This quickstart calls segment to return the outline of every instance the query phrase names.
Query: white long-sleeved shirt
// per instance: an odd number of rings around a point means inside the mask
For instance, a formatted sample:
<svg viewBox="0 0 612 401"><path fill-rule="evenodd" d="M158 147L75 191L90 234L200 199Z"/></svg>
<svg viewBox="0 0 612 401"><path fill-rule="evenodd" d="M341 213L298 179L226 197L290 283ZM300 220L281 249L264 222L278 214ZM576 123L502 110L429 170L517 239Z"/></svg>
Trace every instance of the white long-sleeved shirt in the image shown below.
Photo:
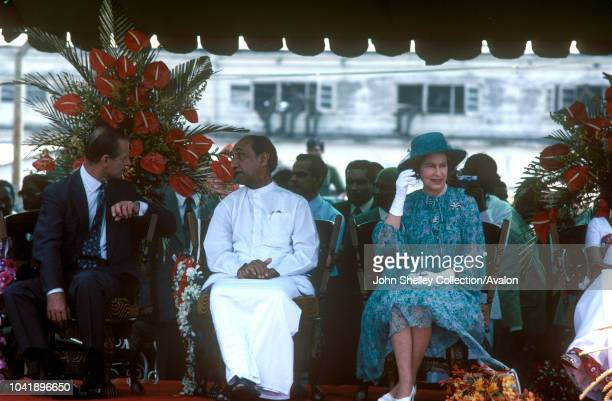
<svg viewBox="0 0 612 401"><path fill-rule="evenodd" d="M304 198L280 187L273 182L261 188L255 189L243 187L227 196L216 208L212 217L204 243L209 268L213 274L204 285L204 289L223 277L236 277L241 266L254 260L272 260L268 267L274 269L282 276L291 276L302 293L310 292L312 288L305 274L316 267L318 260L318 252L319 242L315 224L308 203Z"/></svg>

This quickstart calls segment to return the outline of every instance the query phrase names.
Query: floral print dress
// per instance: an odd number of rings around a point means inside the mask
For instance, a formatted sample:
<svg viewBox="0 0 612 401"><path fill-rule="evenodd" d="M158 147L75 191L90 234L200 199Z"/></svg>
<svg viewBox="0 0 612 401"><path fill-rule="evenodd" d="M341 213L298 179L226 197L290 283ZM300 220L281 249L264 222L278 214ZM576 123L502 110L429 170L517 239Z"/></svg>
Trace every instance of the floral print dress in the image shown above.
<svg viewBox="0 0 612 401"><path fill-rule="evenodd" d="M480 307L480 292L457 288L448 290L376 290L369 298L362 316L361 331L358 353L357 376L364 381L375 382L383 375L385 357L392 352L391 335L397 331L394 317L399 311L411 327L427 327L432 325L432 337L425 355L432 357L445 357L446 349L460 339L470 348L470 356L500 368L506 367L491 357L481 345L484 335L484 324ZM484 236L477 206L473 198L454 188L448 187L442 195L435 197L429 196L422 190L415 191L407 196L399 230L383 222L379 223L373 233L374 243L386 246L394 246L405 244L484 244ZM430 313L422 313L425 308Z"/></svg>

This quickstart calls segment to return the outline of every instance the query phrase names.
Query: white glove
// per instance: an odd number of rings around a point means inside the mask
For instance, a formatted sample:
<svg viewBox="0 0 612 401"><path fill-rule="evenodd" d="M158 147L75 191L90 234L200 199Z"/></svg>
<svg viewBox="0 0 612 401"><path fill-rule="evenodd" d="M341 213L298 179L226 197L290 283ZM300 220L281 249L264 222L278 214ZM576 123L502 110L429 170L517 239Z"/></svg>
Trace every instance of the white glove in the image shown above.
<svg viewBox="0 0 612 401"><path fill-rule="evenodd" d="M408 169L401 172L398 177L396 181L396 190L395 197L389 211L389 213L395 216L401 217L403 214L405 200L410 186L415 186L417 180L414 174L414 170Z"/></svg>

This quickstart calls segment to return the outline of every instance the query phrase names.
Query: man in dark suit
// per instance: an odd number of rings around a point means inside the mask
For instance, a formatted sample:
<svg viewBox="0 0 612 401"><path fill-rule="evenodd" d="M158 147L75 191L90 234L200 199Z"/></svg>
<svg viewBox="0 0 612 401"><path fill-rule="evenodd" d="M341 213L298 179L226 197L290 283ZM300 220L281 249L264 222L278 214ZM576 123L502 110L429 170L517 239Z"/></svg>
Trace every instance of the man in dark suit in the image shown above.
<svg viewBox="0 0 612 401"><path fill-rule="evenodd" d="M64 327L72 314L77 320L81 339L87 351L87 376L81 390L85 397L103 396L104 376L104 318L107 305L116 296L133 296L140 280L137 241L145 233L150 215L158 214L157 234L165 237L175 232L175 220L171 213L153 204L146 203L138 194L134 185L121 179L124 168L130 165L129 142L118 131L101 125L93 131L85 150L85 162L79 170L45 189L39 217L34 233L33 257L40 263L40 277L18 282L8 288L4 295L7 312L19 345L19 350L26 359L38 360L50 376L59 374L47 341L46 318L56 325Z"/></svg>
<svg viewBox="0 0 612 401"><path fill-rule="evenodd" d="M362 305L357 274L355 250L351 242L350 226L354 221L355 216L375 208L373 196L376 173L376 169L371 162L364 160L356 160L349 163L346 169L346 189L348 200L334 204L335 208L342 213L346 222L338 274L332 274L329 281L327 296L322 305L323 312L331 323L325 335L322 362L321 383L330 384L351 384L355 382L356 359L360 328L360 321Z"/></svg>
<svg viewBox="0 0 612 401"><path fill-rule="evenodd" d="M219 203L218 199L197 193L187 198L175 192L168 186L164 193L164 205L174 216L177 225L177 229L174 235L162 241L161 256L156 262L154 291L157 309L157 328L156 333L158 370L161 379L179 379L183 376L184 366L184 359L182 350L177 350L176 345L182 342L176 318L176 309L173 296L173 287L171 272L174 265L173 256L189 252L194 258L198 257L204 268L203 271L207 271L203 247L198 245L202 243L215 206ZM187 222L187 213L192 213L199 237L195 239L195 247L191 240Z"/></svg>

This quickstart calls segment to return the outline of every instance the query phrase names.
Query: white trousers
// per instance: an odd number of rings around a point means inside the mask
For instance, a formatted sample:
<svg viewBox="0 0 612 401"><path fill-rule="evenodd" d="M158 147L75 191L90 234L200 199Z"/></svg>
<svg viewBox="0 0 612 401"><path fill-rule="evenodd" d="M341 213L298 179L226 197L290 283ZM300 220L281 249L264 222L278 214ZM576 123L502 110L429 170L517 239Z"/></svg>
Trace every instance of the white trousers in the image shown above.
<svg viewBox="0 0 612 401"><path fill-rule="evenodd" d="M222 356L226 366L226 377L228 381L235 376L253 381L260 393L260 397L279 400L288 399L293 380L293 366L294 354L293 335L298 332L301 310L291 299L301 295L294 281L288 277L280 277L268 280L257 280L230 278L222 278L212 285L210 300L210 307L216 333Z"/></svg>

